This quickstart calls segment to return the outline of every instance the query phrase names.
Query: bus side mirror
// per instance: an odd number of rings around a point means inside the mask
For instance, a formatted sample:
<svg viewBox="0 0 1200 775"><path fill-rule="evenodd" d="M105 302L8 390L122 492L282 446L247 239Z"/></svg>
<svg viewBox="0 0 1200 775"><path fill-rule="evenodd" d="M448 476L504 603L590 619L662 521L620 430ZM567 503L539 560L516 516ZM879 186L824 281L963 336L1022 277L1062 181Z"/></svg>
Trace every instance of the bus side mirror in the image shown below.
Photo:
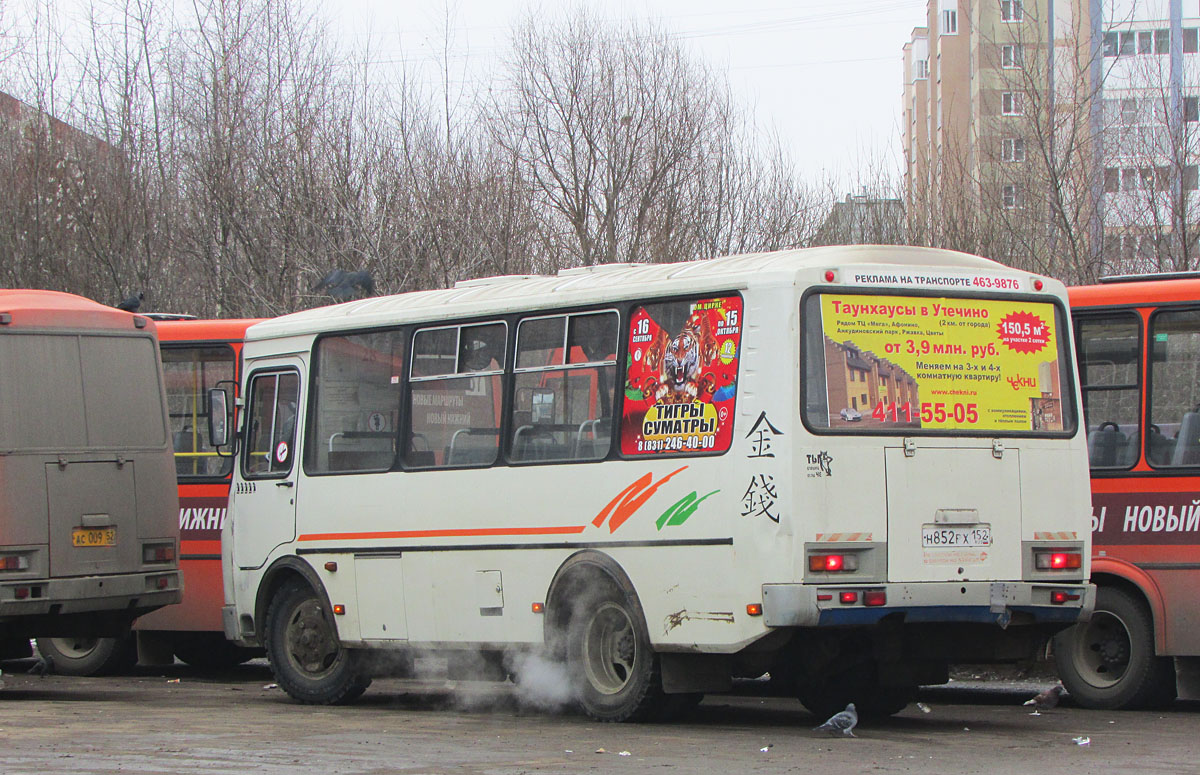
<svg viewBox="0 0 1200 775"><path fill-rule="evenodd" d="M212 447L218 449L229 444L230 409L227 391L221 388L215 388L210 390L208 394L209 404L208 412L209 432L209 442Z"/></svg>

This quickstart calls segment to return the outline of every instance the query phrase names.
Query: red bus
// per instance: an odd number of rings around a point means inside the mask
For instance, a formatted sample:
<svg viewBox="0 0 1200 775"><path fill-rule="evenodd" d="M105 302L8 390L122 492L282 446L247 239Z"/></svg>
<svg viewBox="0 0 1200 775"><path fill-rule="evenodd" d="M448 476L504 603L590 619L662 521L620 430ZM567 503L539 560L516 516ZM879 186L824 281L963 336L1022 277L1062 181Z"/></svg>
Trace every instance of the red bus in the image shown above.
<svg viewBox="0 0 1200 775"><path fill-rule="evenodd" d="M1200 273L1103 279L1100 285L1070 288L1091 467L1093 548L1092 579L1099 589L1093 618L1064 632L1055 641L1055 659L1064 684L1079 705L1104 709L1146 707L1167 703L1182 692L1191 675L1200 655L1200 514Z"/></svg>
<svg viewBox="0 0 1200 775"><path fill-rule="evenodd" d="M180 565L184 575L183 602L138 618L133 627L136 636L122 639L85 637L38 639L39 650L59 674L90 675L110 672L135 664L169 664L176 657L192 666L216 668L236 665L254 656L256 651L235 646L223 638L221 618L223 599L220 560L220 533L226 512L233 459L208 446L207 391L221 383L237 384L240 374L242 340L246 328L257 320L194 320L182 316L148 315L155 318L160 342L179 497Z"/></svg>

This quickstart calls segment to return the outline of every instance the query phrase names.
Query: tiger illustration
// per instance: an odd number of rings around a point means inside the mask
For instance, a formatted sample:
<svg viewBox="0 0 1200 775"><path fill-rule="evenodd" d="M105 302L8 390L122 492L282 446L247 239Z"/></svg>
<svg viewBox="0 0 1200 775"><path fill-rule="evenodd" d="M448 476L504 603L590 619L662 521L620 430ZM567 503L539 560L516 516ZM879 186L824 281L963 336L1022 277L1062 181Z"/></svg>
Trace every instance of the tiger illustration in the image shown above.
<svg viewBox="0 0 1200 775"><path fill-rule="evenodd" d="M657 378L651 376L645 392L647 396L652 396L656 403L688 403L705 393L713 393L715 377L712 373L703 373L716 358L718 346L707 316L697 314L690 317L679 334L672 338L666 332L660 330L656 339L647 350L646 364L658 370Z"/></svg>

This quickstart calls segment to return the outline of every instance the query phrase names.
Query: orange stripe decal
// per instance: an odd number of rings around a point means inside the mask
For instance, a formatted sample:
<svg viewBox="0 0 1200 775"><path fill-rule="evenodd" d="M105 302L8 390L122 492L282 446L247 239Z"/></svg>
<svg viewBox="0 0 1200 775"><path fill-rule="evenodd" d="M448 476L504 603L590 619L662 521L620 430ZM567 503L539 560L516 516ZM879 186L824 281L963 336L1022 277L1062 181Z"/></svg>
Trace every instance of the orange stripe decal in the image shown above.
<svg viewBox="0 0 1200 775"><path fill-rule="evenodd" d="M453 537L552 535L577 534L582 533L586 525L571 526L516 528L491 528L391 531L372 532L303 534L298 537L297 541L340 540L358 540Z"/></svg>
<svg viewBox="0 0 1200 775"><path fill-rule="evenodd" d="M593 526L600 527L608 517L610 533L614 532L656 492L656 490L677 474L685 470L688 466L684 466L663 477L656 483L651 484L653 477L650 471L627 487L605 506L592 522Z"/></svg>

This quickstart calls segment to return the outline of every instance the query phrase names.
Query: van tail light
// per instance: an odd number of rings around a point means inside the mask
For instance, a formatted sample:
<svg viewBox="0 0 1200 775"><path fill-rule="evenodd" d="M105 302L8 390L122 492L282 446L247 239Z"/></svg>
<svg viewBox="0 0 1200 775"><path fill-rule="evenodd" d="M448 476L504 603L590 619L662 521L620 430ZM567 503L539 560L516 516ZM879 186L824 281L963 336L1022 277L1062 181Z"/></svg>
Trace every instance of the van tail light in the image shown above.
<svg viewBox="0 0 1200 775"><path fill-rule="evenodd" d="M176 556L175 545L171 543L169 544L147 544L143 546L143 563L161 563L174 561Z"/></svg>
<svg viewBox="0 0 1200 775"><path fill-rule="evenodd" d="M871 606L876 607L881 606L885 606L887 602L886 591L881 589L876 590L866 590L863 594L863 602L865 606Z"/></svg>
<svg viewBox="0 0 1200 775"><path fill-rule="evenodd" d="M1051 590L1051 603L1055 605L1061 605L1071 601L1078 601L1081 595L1077 592L1063 590Z"/></svg>
<svg viewBox="0 0 1200 775"><path fill-rule="evenodd" d="M833 572L854 571L858 570L858 557L854 554L814 554L809 556L809 571L814 572Z"/></svg>
<svg viewBox="0 0 1200 775"><path fill-rule="evenodd" d="M29 567L29 559L27 555L16 554L14 555L6 555L0 556L0 570L7 571L14 571L27 570Z"/></svg>
<svg viewBox="0 0 1200 775"><path fill-rule="evenodd" d="M1082 554L1078 552L1067 552L1056 551L1052 552L1035 552L1035 569L1040 570L1076 570L1082 568Z"/></svg>
<svg viewBox="0 0 1200 775"><path fill-rule="evenodd" d="M842 591L839 596L840 603L844 605L856 604L858 600L858 592L854 591Z"/></svg>

